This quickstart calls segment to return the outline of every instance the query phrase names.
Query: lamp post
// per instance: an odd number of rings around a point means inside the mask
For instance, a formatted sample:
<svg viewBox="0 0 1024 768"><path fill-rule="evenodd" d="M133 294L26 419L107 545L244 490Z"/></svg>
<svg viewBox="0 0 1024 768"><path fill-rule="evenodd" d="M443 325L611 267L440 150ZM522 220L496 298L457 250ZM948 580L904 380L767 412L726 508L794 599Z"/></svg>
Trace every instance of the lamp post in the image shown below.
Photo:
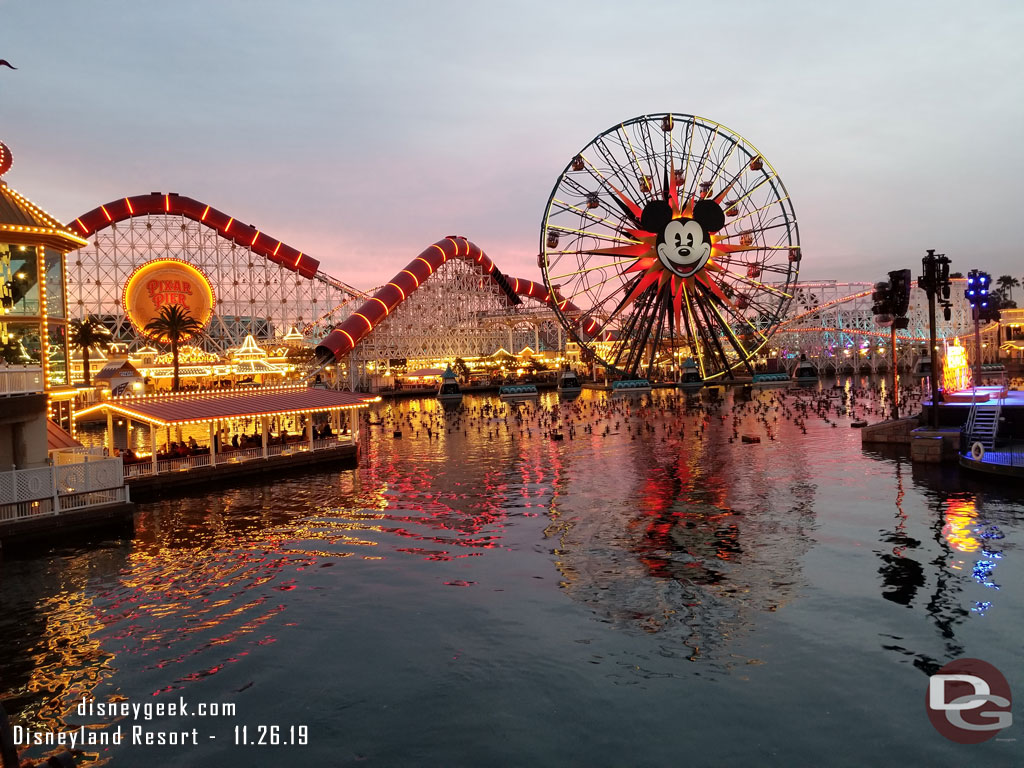
<svg viewBox="0 0 1024 768"><path fill-rule="evenodd" d="M927 249L927 255L922 259L923 273L918 279L918 286L927 292L929 310L929 340L930 346L929 355L931 371L931 404L930 423L933 428L938 428L938 404L940 400L938 381L939 366L936 333L936 297L941 291L944 316L948 322L951 315L949 268L950 260L943 254L936 254L934 249Z"/></svg>

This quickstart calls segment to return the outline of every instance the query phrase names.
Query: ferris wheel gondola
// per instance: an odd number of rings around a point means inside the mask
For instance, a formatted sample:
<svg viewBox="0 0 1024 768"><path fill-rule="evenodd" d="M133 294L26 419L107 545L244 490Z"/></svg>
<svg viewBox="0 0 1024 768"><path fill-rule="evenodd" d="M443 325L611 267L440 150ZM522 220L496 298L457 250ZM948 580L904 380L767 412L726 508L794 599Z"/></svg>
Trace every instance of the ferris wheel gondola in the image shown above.
<svg viewBox="0 0 1024 768"><path fill-rule="evenodd" d="M614 372L629 376L679 370L682 360L694 356L703 379L714 379L743 366L749 368L789 306L801 258L798 228L790 197L775 170L752 144L718 123L690 114L660 113L633 118L603 132L570 159L548 199L541 231L539 261L548 290L567 301L555 307L560 320L588 354Z"/></svg>

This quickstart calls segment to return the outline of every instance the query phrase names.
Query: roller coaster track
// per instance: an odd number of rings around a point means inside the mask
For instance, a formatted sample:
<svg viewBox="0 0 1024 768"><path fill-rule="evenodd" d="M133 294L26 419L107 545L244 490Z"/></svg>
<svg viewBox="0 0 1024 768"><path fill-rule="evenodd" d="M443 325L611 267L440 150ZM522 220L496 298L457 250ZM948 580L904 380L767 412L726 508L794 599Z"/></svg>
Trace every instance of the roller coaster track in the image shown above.
<svg viewBox="0 0 1024 768"><path fill-rule="evenodd" d="M319 270L319 261L247 224L242 223L210 205L176 193L152 193L121 198L107 203L78 217L67 225L68 229L84 238L124 220L150 215L180 215L203 224L217 231L220 236L247 248L273 262L308 279L316 280L359 298L365 298L367 294Z"/></svg>
<svg viewBox="0 0 1024 768"><path fill-rule="evenodd" d="M525 296L552 306L556 303L563 312L577 312L578 308L569 301L551 293L544 285L527 279L507 277L497 269L493 261L475 244L461 236L449 236L427 247L390 281L366 301L363 305L322 340L316 349L317 358L322 361L334 360L348 353L399 305L403 302L442 265L450 259L457 258L479 265L483 272L494 280L512 304L519 304Z"/></svg>

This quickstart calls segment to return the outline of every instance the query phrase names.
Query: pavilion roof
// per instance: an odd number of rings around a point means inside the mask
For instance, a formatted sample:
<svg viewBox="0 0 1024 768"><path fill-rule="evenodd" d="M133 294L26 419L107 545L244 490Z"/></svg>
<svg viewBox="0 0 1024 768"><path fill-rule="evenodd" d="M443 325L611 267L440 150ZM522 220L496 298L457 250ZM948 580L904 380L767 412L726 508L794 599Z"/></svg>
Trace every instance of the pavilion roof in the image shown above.
<svg viewBox="0 0 1024 768"><path fill-rule="evenodd" d="M29 245L42 245L66 251L82 247L87 241L66 229L63 224L11 188L4 182L0 182L0 231L3 241Z"/></svg>
<svg viewBox="0 0 1024 768"><path fill-rule="evenodd" d="M262 392L250 390L129 398L106 401L78 412L76 418L95 411L108 409L136 420L160 426L194 423L202 423L235 418L267 416L360 408L380 400L379 396L367 395L328 389L293 389L280 391Z"/></svg>

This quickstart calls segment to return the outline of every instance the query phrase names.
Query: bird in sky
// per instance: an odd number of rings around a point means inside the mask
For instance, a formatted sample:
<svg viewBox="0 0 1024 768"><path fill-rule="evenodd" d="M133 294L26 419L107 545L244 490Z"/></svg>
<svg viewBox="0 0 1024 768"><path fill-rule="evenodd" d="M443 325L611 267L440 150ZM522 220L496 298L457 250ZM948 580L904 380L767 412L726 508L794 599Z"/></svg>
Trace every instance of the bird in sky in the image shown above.
<svg viewBox="0 0 1024 768"><path fill-rule="evenodd" d="M16 70L17 68L10 64L7 60L3 59L0 59L0 66L5 66L13 70Z"/></svg>

